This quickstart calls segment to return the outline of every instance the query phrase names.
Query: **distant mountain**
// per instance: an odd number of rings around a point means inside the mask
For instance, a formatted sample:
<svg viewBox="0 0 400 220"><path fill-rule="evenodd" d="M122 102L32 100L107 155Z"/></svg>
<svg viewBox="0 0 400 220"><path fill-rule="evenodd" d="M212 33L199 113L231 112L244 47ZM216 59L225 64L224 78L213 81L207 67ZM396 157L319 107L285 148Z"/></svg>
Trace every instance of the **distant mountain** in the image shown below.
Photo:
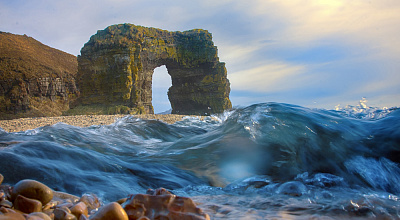
<svg viewBox="0 0 400 220"><path fill-rule="evenodd" d="M59 50L47 46L32 38L25 35L17 35L9 33L0 32L0 119L6 119L22 117L43 116L54 116L61 115L62 111L68 110L70 101L76 98L79 94L75 83L75 79L77 72L77 57Z"/></svg>

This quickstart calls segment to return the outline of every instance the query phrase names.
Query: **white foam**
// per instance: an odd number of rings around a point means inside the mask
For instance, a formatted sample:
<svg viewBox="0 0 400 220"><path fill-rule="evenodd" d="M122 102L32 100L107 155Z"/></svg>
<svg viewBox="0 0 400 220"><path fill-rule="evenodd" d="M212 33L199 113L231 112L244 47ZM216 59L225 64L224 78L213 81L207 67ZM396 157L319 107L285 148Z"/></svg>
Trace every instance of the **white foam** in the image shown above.
<svg viewBox="0 0 400 220"><path fill-rule="evenodd" d="M356 106L350 105L346 105L345 107L341 107L340 104L336 106L335 105L335 110L341 112L350 117L361 119L372 120L374 120L386 117L388 114L397 109L399 108L395 107L381 107L383 108L377 107L372 107L367 105L368 100L364 97L359 101L359 102Z"/></svg>

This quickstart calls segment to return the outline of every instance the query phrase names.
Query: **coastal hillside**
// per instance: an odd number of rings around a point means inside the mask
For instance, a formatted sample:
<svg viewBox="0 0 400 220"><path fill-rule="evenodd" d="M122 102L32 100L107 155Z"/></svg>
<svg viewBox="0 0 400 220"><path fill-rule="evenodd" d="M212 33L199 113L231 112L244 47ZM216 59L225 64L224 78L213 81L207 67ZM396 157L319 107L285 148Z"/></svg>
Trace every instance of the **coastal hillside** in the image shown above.
<svg viewBox="0 0 400 220"><path fill-rule="evenodd" d="M9 33L0 32L0 119L8 119L24 117L45 116L57 116L61 115L62 111L68 110L70 101L74 100L79 95L75 83L75 79L77 71L77 60L75 56L47 46L32 38L25 35L17 35Z"/></svg>

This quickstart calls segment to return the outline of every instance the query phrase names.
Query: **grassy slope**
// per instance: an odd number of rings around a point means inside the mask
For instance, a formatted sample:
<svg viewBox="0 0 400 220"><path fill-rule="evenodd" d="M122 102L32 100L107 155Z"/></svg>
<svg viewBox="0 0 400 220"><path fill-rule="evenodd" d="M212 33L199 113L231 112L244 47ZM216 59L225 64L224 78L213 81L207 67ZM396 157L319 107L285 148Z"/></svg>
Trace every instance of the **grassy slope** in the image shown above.
<svg viewBox="0 0 400 220"><path fill-rule="evenodd" d="M4 32L0 32L0 79L22 77L26 78L49 77L49 76L66 78L71 77L75 77L77 72L77 61L76 56L72 55L45 45L34 39L25 35L16 35Z"/></svg>
<svg viewBox="0 0 400 220"><path fill-rule="evenodd" d="M68 109L68 101L62 100L57 100L54 102L47 98L43 97L33 97L29 96L29 111L15 111L11 109L15 106L16 97L24 96L22 93L21 85L32 79L47 77L58 78L62 78L65 82L69 82L73 81L77 73L77 57L59 50L47 46L32 38L25 35L15 35L10 33L0 32L0 111L0 118L5 119L40 116L54 116L61 115L61 112Z"/></svg>

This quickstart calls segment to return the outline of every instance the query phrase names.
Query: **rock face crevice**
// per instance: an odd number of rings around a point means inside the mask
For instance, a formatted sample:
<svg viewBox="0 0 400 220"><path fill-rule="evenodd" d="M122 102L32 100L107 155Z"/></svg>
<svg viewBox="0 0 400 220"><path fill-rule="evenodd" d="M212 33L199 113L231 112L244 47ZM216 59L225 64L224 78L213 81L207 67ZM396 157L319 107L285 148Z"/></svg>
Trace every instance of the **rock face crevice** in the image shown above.
<svg viewBox="0 0 400 220"><path fill-rule="evenodd" d="M211 34L207 31L198 29L182 32L171 32L154 28L149 28L127 24L120 24L107 27L91 37L81 50L81 54L78 58L78 64L77 85L80 91L80 95L76 105L104 105L115 106L122 105L136 110L141 113L154 113L152 105L152 77L155 68L165 65L172 80L172 85L169 89L168 94L172 109L172 113L179 114L193 114L202 115L221 112L232 107L229 99L230 87L224 62L219 61L217 49L212 40Z"/></svg>
<svg viewBox="0 0 400 220"><path fill-rule="evenodd" d="M57 116L69 108L69 102L80 96L75 83L75 78L77 71L77 57L45 45L34 39L25 35L15 35L10 33L0 32L0 119L9 119L23 117L46 116Z"/></svg>

